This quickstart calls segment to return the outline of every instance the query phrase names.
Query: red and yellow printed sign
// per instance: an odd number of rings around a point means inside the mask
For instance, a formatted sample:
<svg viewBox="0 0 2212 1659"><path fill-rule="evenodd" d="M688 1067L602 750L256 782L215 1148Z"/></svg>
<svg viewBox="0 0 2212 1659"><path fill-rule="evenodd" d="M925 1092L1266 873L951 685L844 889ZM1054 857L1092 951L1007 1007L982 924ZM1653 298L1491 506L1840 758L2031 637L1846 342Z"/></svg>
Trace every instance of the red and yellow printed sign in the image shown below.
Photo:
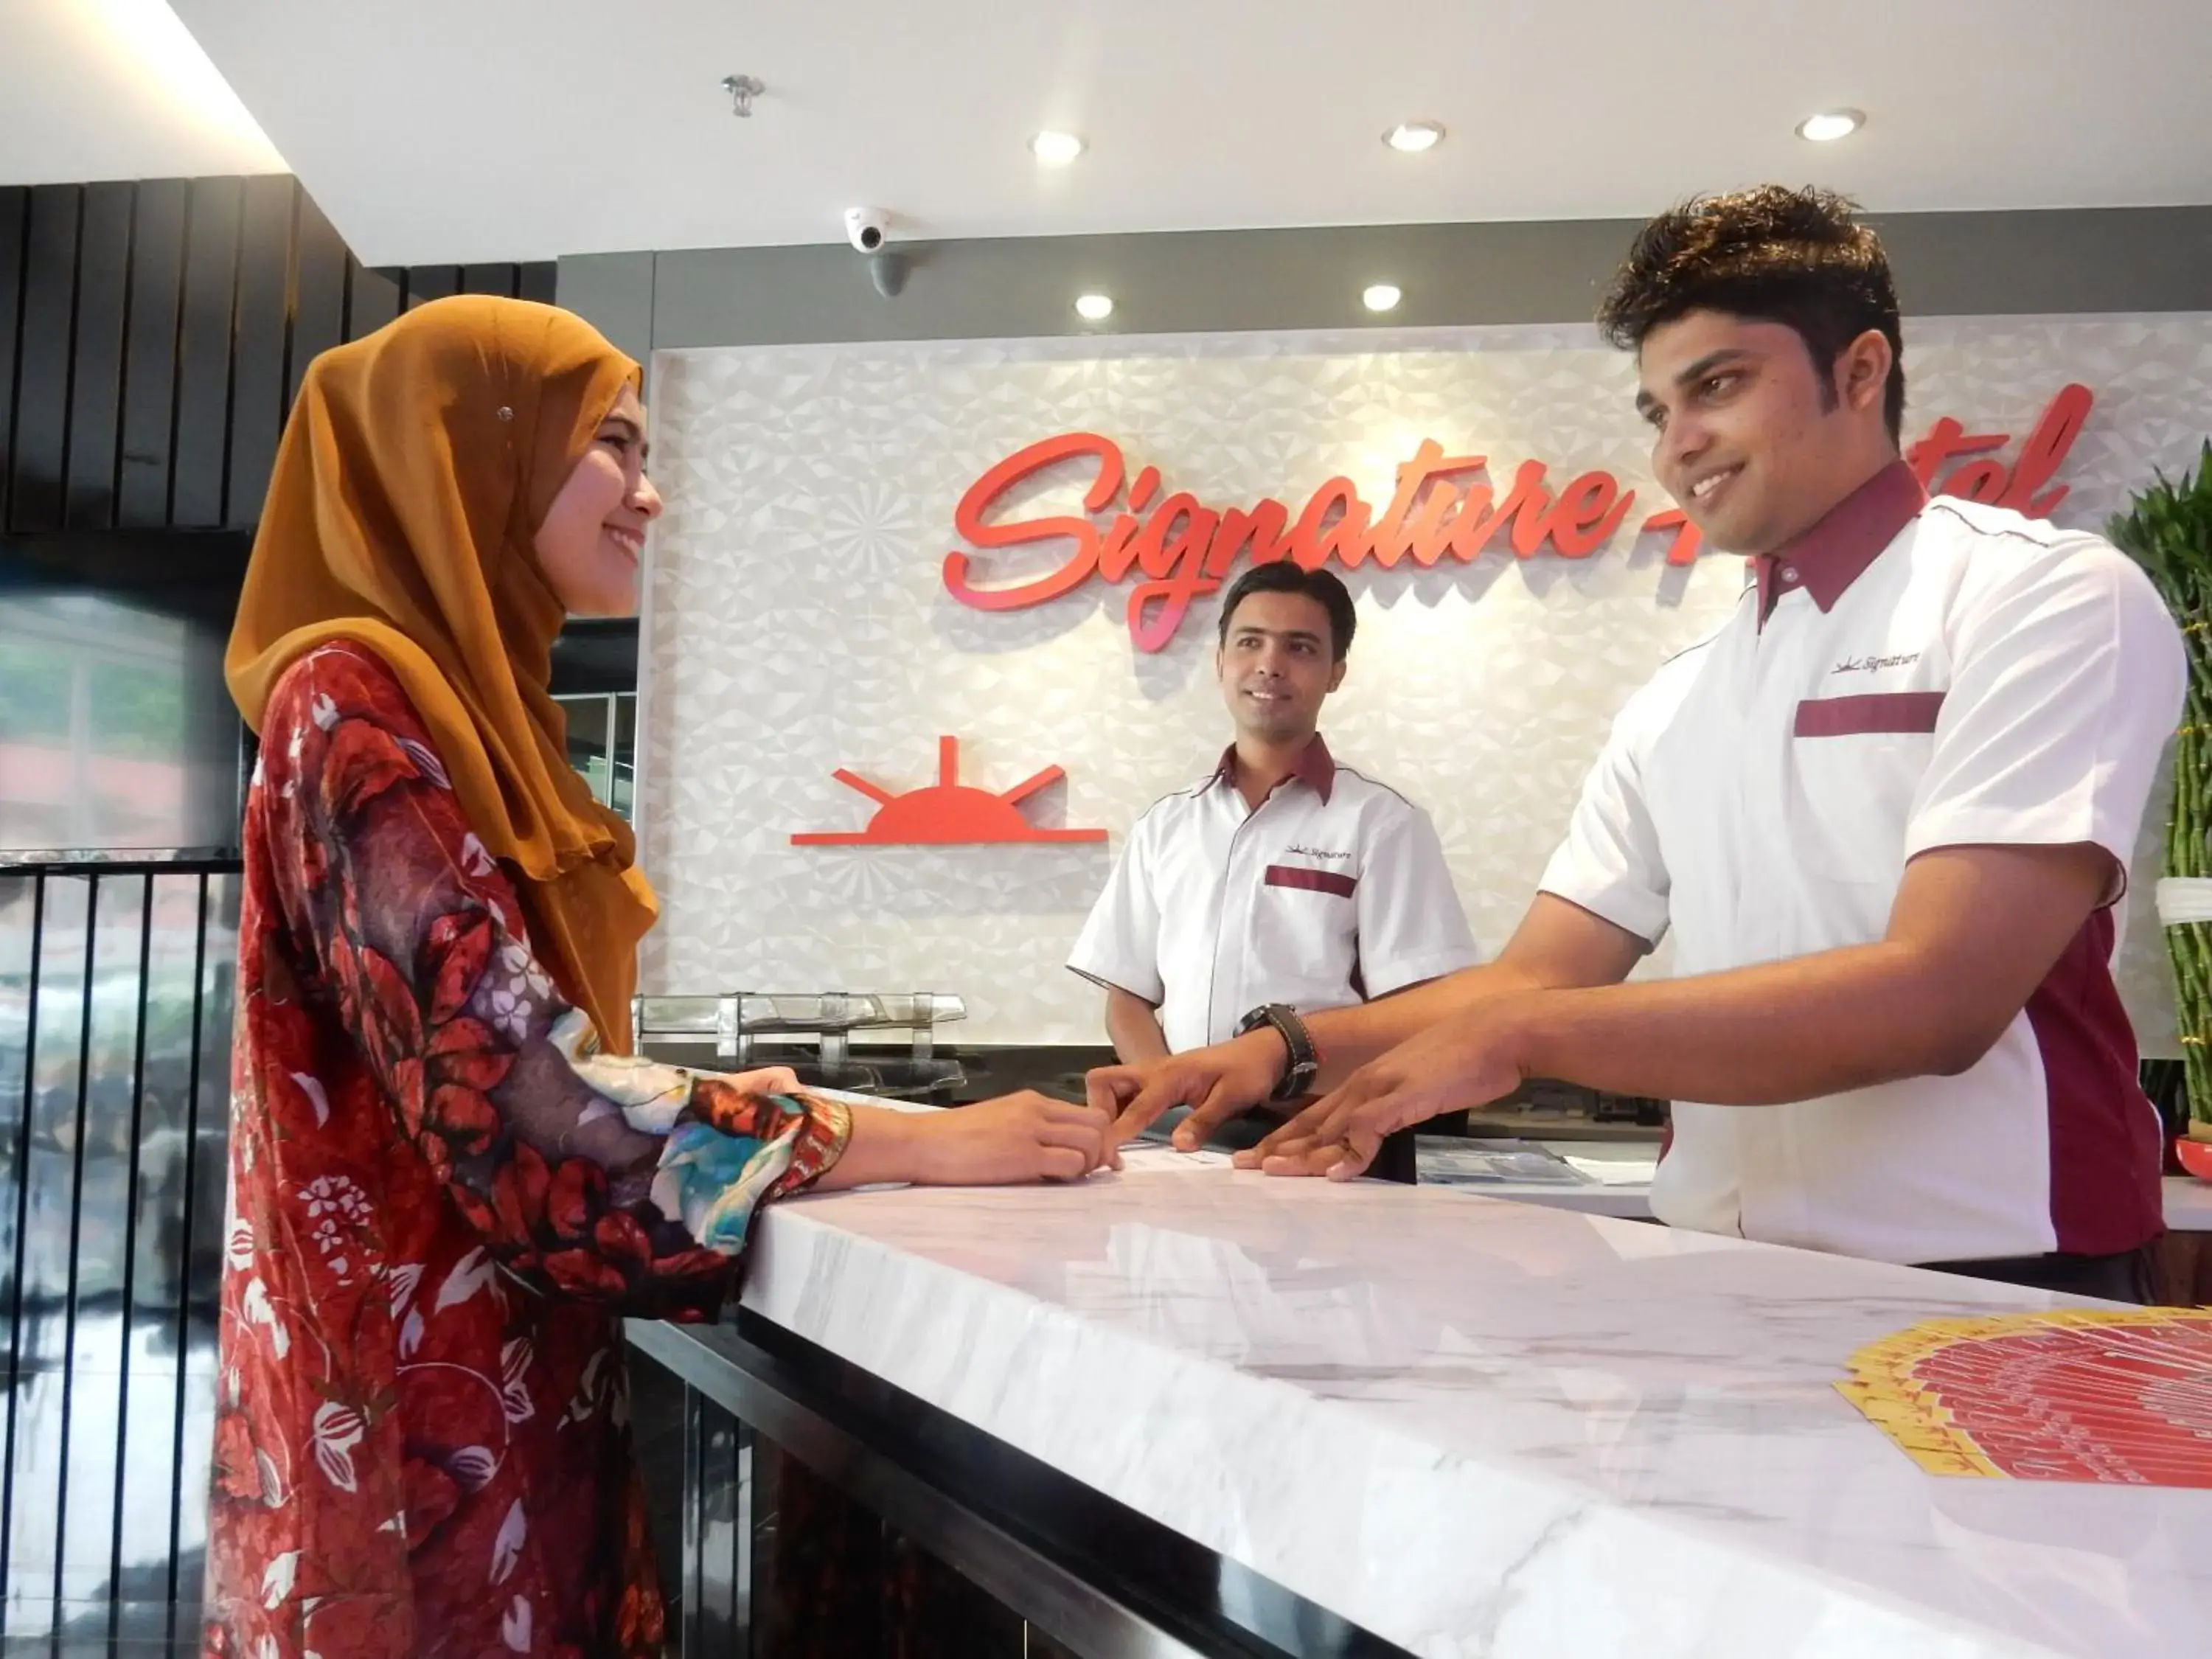
<svg viewBox="0 0 2212 1659"><path fill-rule="evenodd" d="M1925 1470L1939 1474L2212 1489L2212 1308L2108 1310L2083 1310L1926 1321L1863 1348L1850 1358L1854 1376L1834 1386Z"/></svg>

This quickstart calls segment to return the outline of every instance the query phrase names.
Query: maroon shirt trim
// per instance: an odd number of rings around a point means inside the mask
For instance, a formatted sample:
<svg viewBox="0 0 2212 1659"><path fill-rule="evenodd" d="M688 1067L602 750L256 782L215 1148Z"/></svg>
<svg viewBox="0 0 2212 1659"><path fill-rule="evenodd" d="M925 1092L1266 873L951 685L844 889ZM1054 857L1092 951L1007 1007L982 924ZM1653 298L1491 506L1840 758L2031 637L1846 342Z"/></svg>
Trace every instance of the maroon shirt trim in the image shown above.
<svg viewBox="0 0 2212 1659"><path fill-rule="evenodd" d="M1299 756L1285 781L1294 779L1308 783L1326 805L1331 798L1337 768L1322 735L1316 732ZM1236 750L1233 744L1224 750L1211 781L1234 783L1236 769Z"/></svg>
<svg viewBox="0 0 2212 1659"><path fill-rule="evenodd" d="M2116 926L2109 907L2093 913L2025 1007L2045 1073L2050 1160L2050 1206L2057 1252L2101 1255L2133 1249L2155 1240L2164 1231L2160 1185L2163 1130L2157 1111L2139 1087L2136 1040L2108 967Z"/></svg>
<svg viewBox="0 0 2212 1659"><path fill-rule="evenodd" d="M1756 556L1753 562L1759 595L1759 614L1762 626L1780 593L1802 586L1826 613L1928 503L1927 491L1901 458L1876 473L1808 530L1771 553Z"/></svg>
<svg viewBox="0 0 2212 1659"><path fill-rule="evenodd" d="M1864 733L1923 733L1935 732L1946 693L1941 690L1869 694L1800 701L1796 708L1794 731L1798 738L1820 738Z"/></svg>
<svg viewBox="0 0 2212 1659"><path fill-rule="evenodd" d="M1263 878L1265 885L1311 890L1351 898L1356 891L1357 878L1335 872L1306 867L1275 865L1266 867Z"/></svg>

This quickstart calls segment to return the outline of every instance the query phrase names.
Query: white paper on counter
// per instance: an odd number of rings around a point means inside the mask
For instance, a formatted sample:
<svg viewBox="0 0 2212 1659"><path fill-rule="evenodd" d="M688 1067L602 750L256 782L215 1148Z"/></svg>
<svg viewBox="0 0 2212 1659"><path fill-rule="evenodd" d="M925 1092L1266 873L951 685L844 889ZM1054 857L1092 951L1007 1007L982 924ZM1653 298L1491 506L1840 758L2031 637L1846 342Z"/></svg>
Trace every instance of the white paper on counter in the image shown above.
<svg viewBox="0 0 2212 1659"><path fill-rule="evenodd" d="M1566 1154L1564 1160L1590 1180L1609 1186L1648 1185L1655 1179L1657 1159L1620 1159L1592 1158Z"/></svg>

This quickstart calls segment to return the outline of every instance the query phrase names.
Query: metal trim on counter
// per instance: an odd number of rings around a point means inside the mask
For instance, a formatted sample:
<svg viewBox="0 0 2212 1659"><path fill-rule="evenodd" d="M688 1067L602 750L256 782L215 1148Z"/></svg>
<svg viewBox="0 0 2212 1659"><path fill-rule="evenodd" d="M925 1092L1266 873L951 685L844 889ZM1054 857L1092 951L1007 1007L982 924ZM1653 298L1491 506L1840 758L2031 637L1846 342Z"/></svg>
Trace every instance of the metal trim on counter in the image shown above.
<svg viewBox="0 0 2212 1659"><path fill-rule="evenodd" d="M801 1036L815 1039L823 1064L842 1066L850 1059L850 1039L854 1031L906 1030L912 1059L925 1061L933 1057L936 1026L966 1018L965 1000L956 994L925 992L900 994L727 992L714 995L637 995L632 1000L634 1029L641 1045L655 1041L712 1040L719 1058L741 1064L753 1060L757 1041L763 1036Z"/></svg>
<svg viewBox="0 0 2212 1659"><path fill-rule="evenodd" d="M685 1384L684 1659L696 1659L705 1514L719 1496L707 1490L702 1396L904 1533L1037 1630L1085 1659L1410 1659L1404 1650L1378 1638L750 1313L715 1327L627 1322L629 1346L672 1372ZM1222 1607L1220 1591L1232 1584L1299 1634L1290 1646L1241 1624ZM1213 1605L1177 1598L1163 1579L1202 1581ZM1144 1558L1164 1548L1195 1572L1153 1573ZM742 1464L732 1473L750 1489L750 1469ZM1133 1563L1127 1540L1140 1540Z"/></svg>

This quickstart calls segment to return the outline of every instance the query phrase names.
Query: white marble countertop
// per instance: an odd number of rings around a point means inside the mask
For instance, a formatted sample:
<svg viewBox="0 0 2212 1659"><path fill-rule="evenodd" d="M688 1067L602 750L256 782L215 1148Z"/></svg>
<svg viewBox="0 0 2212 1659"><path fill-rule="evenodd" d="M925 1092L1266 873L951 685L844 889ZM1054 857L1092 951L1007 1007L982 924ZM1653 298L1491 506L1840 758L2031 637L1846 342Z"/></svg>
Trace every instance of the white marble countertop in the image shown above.
<svg viewBox="0 0 2212 1659"><path fill-rule="evenodd" d="M1924 1474L1831 1387L1856 1347L1928 1316L2055 1306L2043 1293L1429 1188L1268 1180L1147 1148L1077 1189L900 1190L805 1197L763 1214L744 1300L763 1316L1420 1656L1671 1659L2020 1655L2198 1656L2212 1650L2212 1492L1941 1478Z"/></svg>

